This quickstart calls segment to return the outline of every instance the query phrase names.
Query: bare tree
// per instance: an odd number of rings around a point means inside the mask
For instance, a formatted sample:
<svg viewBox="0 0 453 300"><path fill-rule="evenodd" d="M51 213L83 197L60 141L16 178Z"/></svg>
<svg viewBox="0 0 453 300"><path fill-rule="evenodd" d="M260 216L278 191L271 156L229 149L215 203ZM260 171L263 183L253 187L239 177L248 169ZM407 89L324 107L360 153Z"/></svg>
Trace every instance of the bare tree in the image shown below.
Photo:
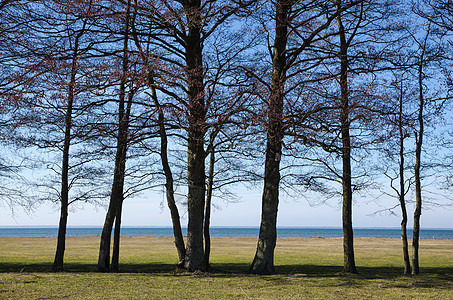
<svg viewBox="0 0 453 300"><path fill-rule="evenodd" d="M388 127L388 132L384 141L383 151L388 162L382 166L384 175L389 179L391 188L394 193L384 192L384 194L393 198L397 198L398 204L391 208L383 210L395 215L394 211L399 205L401 212L401 234L404 269L404 274L411 274L411 264L410 260L407 230L408 217L407 208L407 197L413 182L413 176L407 176L409 165L407 161L408 156L412 153L404 146L410 136L410 132L413 127L413 118L408 107L414 95L410 86L410 81L405 64L397 64L397 69L392 72L394 79L389 86L384 86L385 91L383 91L384 96L388 101L387 107L381 111L382 114Z"/></svg>
<svg viewBox="0 0 453 300"><path fill-rule="evenodd" d="M206 155L204 147L207 129L207 110L210 105L210 96L206 84L210 75L207 71L207 62L204 51L209 45L211 37L220 30L220 26L237 12L255 2L253 1L226 3L215 1L190 1L181 2L161 1L150 1L150 5L140 4L137 16L147 20L154 30L149 42L157 50L153 53L154 59L147 62L152 63L158 59L160 68L152 73L156 90L173 102L170 106L161 101L159 107L171 106L179 114L174 114L175 123L179 124L184 131L187 148L187 173L188 191L187 195L188 213L188 232L184 263L184 267L190 271L203 270L203 228L206 186L205 159ZM141 38L150 37L147 32L142 32L137 27L137 35Z"/></svg>
<svg viewBox="0 0 453 300"><path fill-rule="evenodd" d="M280 166L282 154L283 139L286 131L294 126L288 122L293 112L292 107L293 101L289 101L288 95L301 88L302 84L297 84L285 89L285 85L288 81L296 82L296 77L307 72L322 61L322 57L308 58L308 53L313 46L332 34L327 30L342 10L355 6L361 1L348 3L339 10L331 3L320 1L312 1L302 4L295 1L276 1L273 5L275 25L274 31L275 37L269 50L272 56L272 79L270 84L265 84L266 80L257 74L253 76L269 89L269 101L265 100L267 110L265 120L267 135L266 155L263 196L262 201L262 214L259 239L256 253L251 268L252 273L266 274L274 272L273 254L276 243L276 226L280 179ZM302 119L311 113L304 111L298 116Z"/></svg>
<svg viewBox="0 0 453 300"><path fill-rule="evenodd" d="M89 69L93 71L93 65L88 64L92 39L88 29L96 22L92 15L94 8L91 1L81 1L74 5L57 1L11 1L4 9L11 7L10 24L14 29L9 28L7 36L11 42L4 50L7 56L2 56L11 76L2 81L3 96L11 103L15 103L15 108L10 116L18 127L16 141L30 147L38 147L49 156L54 154L60 156L55 160L46 162L47 169L59 176L58 180L43 178L37 183L36 195L42 190L46 199L55 199L60 205L60 218L56 252L52 271L63 271L63 263L65 247L65 239L69 205L80 200L89 201L101 197L92 186L82 184L101 174L94 167L94 161L83 149L87 131L83 123L88 120L87 116L91 109L86 98L90 89ZM32 164L31 158L27 158L26 164Z"/></svg>

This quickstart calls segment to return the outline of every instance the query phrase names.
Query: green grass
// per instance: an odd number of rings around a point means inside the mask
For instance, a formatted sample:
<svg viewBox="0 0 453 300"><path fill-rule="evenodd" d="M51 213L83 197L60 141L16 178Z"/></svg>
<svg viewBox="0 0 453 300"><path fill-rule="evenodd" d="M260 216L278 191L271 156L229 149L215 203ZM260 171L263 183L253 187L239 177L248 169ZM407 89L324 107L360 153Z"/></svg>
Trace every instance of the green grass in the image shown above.
<svg viewBox="0 0 453 300"><path fill-rule="evenodd" d="M289 238L279 239L275 255L277 274L268 276L249 275L247 271L255 252L256 238L213 238L211 262L214 272L196 275L174 272L177 255L171 238L135 237L122 238L120 263L121 273L94 273L97 260L99 237L84 238L68 238L65 264L67 272L55 274L49 272L53 259L56 242L55 238L0 238L0 299L276 299L422 299L453 299L453 240L421 240L421 276L402 276L401 240L392 239L356 239L355 248L359 275L346 275L342 273L342 239L305 238Z"/></svg>

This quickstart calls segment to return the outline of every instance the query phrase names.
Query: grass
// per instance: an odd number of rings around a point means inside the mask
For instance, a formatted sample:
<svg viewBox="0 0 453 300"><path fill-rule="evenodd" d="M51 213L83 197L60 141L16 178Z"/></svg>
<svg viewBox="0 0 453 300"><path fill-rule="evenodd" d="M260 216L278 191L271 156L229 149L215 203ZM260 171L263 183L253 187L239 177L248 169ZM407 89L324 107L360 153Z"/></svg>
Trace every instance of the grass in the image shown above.
<svg viewBox="0 0 453 300"><path fill-rule="evenodd" d="M49 273L57 241L53 238L0 238L0 299L195 299L310 299L453 299L453 240L421 240L421 276L402 276L401 241L396 239L356 239L355 248L359 275L346 275L342 273L342 239L306 238L280 238L275 253L276 274L268 276L249 275L247 271L255 252L256 238L213 238L211 261L214 272L196 275L175 272L176 251L171 238L158 237L124 237L121 244L120 273L95 273L99 238L93 237L67 238L67 250L65 258L66 273Z"/></svg>

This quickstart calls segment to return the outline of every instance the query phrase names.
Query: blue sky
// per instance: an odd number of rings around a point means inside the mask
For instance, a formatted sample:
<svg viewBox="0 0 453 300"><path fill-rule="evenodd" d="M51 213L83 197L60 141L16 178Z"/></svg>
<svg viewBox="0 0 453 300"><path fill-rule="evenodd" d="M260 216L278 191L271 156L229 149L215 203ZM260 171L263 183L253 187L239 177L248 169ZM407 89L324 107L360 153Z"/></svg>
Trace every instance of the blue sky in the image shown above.
<svg viewBox="0 0 453 300"><path fill-rule="evenodd" d="M341 227L341 208L339 202L332 201L327 205L312 207L304 200L298 201L291 199L287 199L283 196L279 206L278 226L315 227ZM236 203L229 203L218 199L214 200L218 209L214 208L211 222L212 226L249 226L258 227L260 222L261 208L261 190L244 191L240 194L240 201ZM170 215L167 206L160 207L164 199L162 194L150 194L125 201L123 213L123 226L171 226ZM395 205L392 200L379 200L380 206L366 198L356 197L353 212L353 227L399 227L400 222L399 209L395 210L396 216L392 216L388 214L371 215L378 210ZM0 226L57 226L59 217L58 207L47 204L42 206L33 213L28 214L17 207L14 218L7 207L3 207L0 211ZM105 208L88 205L83 209L70 212L68 220L69 226L102 226L105 215ZM438 207L428 210L424 210L421 217L421 228L453 228L453 208ZM409 207L409 226L412 226L413 207ZM187 225L187 219L181 207L182 223L183 227Z"/></svg>

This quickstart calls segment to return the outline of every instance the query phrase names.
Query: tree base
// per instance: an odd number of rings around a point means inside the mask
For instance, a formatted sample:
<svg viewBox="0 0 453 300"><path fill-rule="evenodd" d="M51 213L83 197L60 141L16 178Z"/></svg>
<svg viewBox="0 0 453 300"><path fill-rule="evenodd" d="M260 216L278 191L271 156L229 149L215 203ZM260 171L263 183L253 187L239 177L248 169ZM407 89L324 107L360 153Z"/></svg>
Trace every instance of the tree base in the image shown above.
<svg viewBox="0 0 453 300"><path fill-rule="evenodd" d="M64 265L53 265L51 269L51 272L55 272L56 273L61 272L65 272L65 270L63 266Z"/></svg>
<svg viewBox="0 0 453 300"><path fill-rule="evenodd" d="M265 275L270 275L275 273L275 268L272 262L268 260L259 260L255 259L250 268L250 273L252 274Z"/></svg>
<svg viewBox="0 0 453 300"><path fill-rule="evenodd" d="M96 271L97 272L104 273L108 273L109 271L109 269L105 267L103 267L97 266Z"/></svg>
<svg viewBox="0 0 453 300"><path fill-rule="evenodd" d="M343 269L342 273L345 274L354 275L358 274L358 271L354 268L352 269Z"/></svg>

